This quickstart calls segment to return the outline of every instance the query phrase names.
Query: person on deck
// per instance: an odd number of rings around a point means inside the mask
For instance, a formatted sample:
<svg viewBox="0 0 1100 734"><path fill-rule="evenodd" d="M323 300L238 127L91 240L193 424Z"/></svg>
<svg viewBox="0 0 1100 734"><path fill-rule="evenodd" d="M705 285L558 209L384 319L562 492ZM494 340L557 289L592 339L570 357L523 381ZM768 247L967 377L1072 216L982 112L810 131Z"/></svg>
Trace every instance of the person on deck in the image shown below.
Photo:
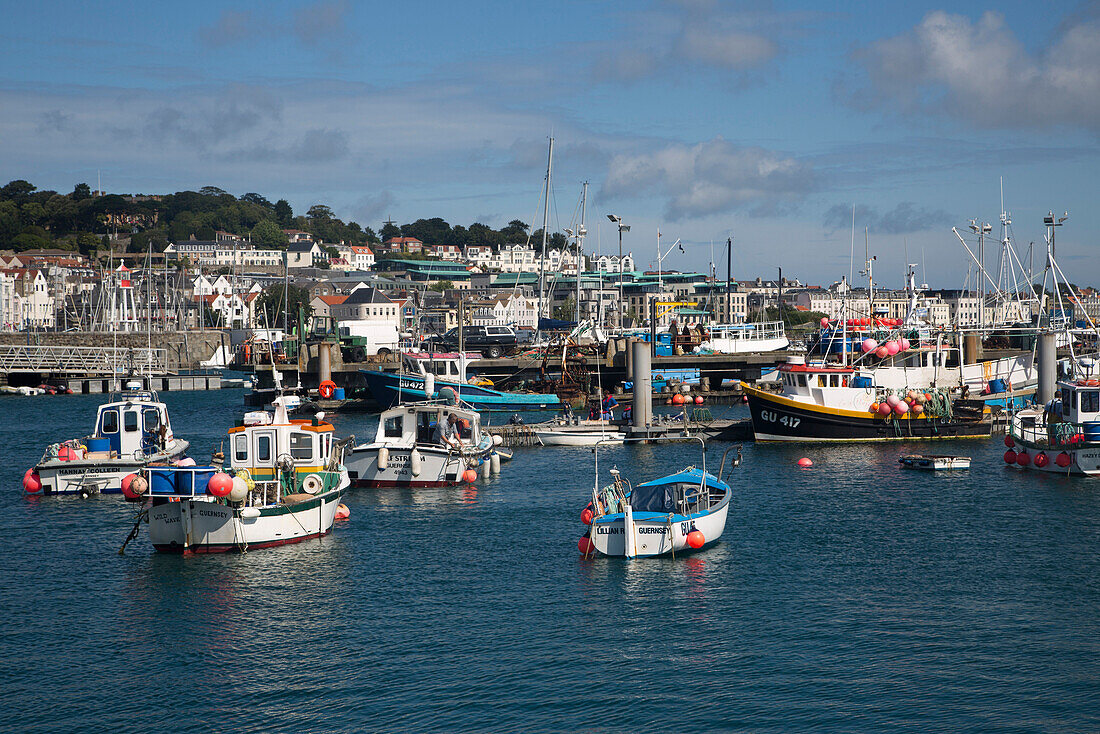
<svg viewBox="0 0 1100 734"><path fill-rule="evenodd" d="M610 393L607 393L603 401L602 406L601 419L608 420L615 420L614 408L618 407L618 403Z"/></svg>
<svg viewBox="0 0 1100 734"><path fill-rule="evenodd" d="M438 423L433 436L433 440L440 445L445 445L451 448L456 449L460 448L461 442L458 434L457 425L458 417L452 413L445 420Z"/></svg>

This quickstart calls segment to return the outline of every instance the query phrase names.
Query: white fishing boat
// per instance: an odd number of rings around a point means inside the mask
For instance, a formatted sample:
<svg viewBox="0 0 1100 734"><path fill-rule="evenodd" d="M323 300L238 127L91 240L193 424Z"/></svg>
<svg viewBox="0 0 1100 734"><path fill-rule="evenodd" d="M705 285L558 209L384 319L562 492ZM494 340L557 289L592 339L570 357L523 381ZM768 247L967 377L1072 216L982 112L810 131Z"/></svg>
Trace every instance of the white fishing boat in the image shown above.
<svg viewBox="0 0 1100 734"><path fill-rule="evenodd" d="M340 508L340 497L351 482L341 460L345 443L334 440L334 427L323 420L323 413L311 420L291 420L279 398L270 421L231 428L228 433L230 468L224 472L215 467L147 467L139 476L128 478L127 498L150 501L147 509L150 540L157 551L190 554L244 551L299 542L329 533Z"/></svg>
<svg viewBox="0 0 1100 734"><path fill-rule="evenodd" d="M482 431L479 413L465 408L436 402L423 402L394 407L381 414L374 442L351 447L346 462L354 486L377 487L444 487L475 480L478 471L499 472L500 457L495 450L500 439ZM448 445L440 439L436 428L453 417L456 423L457 446Z"/></svg>
<svg viewBox="0 0 1100 734"><path fill-rule="evenodd" d="M908 455L898 459L903 468L933 471L954 470L964 470L970 468L971 458L966 456L940 455Z"/></svg>
<svg viewBox="0 0 1100 734"><path fill-rule="evenodd" d="M1047 472L1100 476L1100 380L1090 377L1059 381L1056 399L1044 406L1037 406L1016 412L1012 417L1009 433L1005 438L1006 450L1004 457L1006 463L1023 468L1032 468Z"/></svg>
<svg viewBox="0 0 1100 734"><path fill-rule="evenodd" d="M732 354L774 351L786 349L790 343L786 335L783 322L717 324L710 327L710 338L702 343L696 351L704 353L708 352Z"/></svg>
<svg viewBox="0 0 1100 734"><path fill-rule="evenodd" d="M595 553L607 556L631 558L681 553L702 549L716 542L724 531L732 490L723 478L729 451L738 451L729 468L739 466L741 459L741 446L727 448L717 477L707 472L705 443L698 438L703 449L702 468L689 466L678 472L634 486L615 467L609 471L613 482L600 488L597 446L596 479L591 502L582 512L582 520L590 527L578 543L579 550L586 556Z"/></svg>
<svg viewBox="0 0 1100 734"><path fill-rule="evenodd" d="M131 383L124 392L111 395L108 402L99 407L94 432L89 436L72 439L50 445L39 462L24 475L24 491L28 493L89 495L120 493L122 479L148 465L172 462L182 458L189 445L187 441L174 436L166 405L159 400L155 392L142 390L139 383Z"/></svg>
<svg viewBox="0 0 1100 734"><path fill-rule="evenodd" d="M581 446L610 445L616 443L622 443L626 436L621 427L607 420L598 420L558 417L547 421L528 425L543 446Z"/></svg>

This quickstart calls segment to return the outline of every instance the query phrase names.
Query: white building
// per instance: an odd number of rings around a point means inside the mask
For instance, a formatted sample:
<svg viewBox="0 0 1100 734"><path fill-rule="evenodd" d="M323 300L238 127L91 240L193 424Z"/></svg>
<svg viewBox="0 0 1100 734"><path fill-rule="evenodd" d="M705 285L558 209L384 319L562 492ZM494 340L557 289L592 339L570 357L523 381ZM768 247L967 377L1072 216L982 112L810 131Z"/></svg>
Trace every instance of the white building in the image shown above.
<svg viewBox="0 0 1100 734"><path fill-rule="evenodd" d="M5 296L3 319L15 330L50 329L55 326L55 315L53 300L49 292L47 279L40 269L11 268L1 271L10 279L10 295ZM9 285L4 285L5 292L9 289Z"/></svg>
<svg viewBox="0 0 1100 734"><path fill-rule="evenodd" d="M538 324L538 314L537 301L517 293L497 295L492 301L474 307L471 311L471 325L503 325L518 328L536 328Z"/></svg>
<svg viewBox="0 0 1100 734"><path fill-rule="evenodd" d="M335 321L353 321L376 320L389 321L394 324L395 328L400 329L402 316L401 306L377 289L360 284L351 291L346 299L339 303L329 303L329 311Z"/></svg>
<svg viewBox="0 0 1100 734"><path fill-rule="evenodd" d="M598 255L588 261L596 272L615 273L620 272L620 265L618 255ZM622 272L629 272L634 270L634 263L631 252L622 257Z"/></svg>

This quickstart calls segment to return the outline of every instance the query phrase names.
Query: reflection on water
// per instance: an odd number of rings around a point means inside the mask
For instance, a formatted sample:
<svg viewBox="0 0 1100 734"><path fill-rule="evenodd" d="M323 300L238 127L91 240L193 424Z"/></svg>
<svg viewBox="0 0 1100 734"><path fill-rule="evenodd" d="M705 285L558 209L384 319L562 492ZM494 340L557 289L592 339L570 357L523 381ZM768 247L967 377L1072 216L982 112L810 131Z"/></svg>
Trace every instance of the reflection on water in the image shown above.
<svg viewBox="0 0 1100 734"><path fill-rule="evenodd" d="M898 470L896 458L926 444L745 446L745 463L730 475L734 493L725 535L713 548L674 559L583 559L576 553L580 511L591 497L594 463L590 449L518 449L498 479L452 488L355 490L345 497L352 516L322 540L242 554L190 558L153 554L144 531L121 558L116 552L131 525L132 509L113 497L26 499L15 490L47 442L90 428L97 397L0 399L9 415L34 415L37 430L30 436L22 419L0 423L0 440L6 448L0 531L7 583L0 590L0 610L8 621L0 657L10 705L0 708L0 731L102 730L347 731L802 730L1100 729L1095 683L1100 595L1100 482L1008 469L996 441L964 441L935 448L973 456L973 470L947 475ZM175 430L194 442L196 457L208 457L240 412L240 391L168 394ZM616 465L634 484L702 462L697 446L675 444L601 448L601 472ZM373 416L343 415L334 418L340 435L373 436ZM708 470L715 471L725 445L708 449ZM804 472L795 463L804 455L816 464Z"/></svg>

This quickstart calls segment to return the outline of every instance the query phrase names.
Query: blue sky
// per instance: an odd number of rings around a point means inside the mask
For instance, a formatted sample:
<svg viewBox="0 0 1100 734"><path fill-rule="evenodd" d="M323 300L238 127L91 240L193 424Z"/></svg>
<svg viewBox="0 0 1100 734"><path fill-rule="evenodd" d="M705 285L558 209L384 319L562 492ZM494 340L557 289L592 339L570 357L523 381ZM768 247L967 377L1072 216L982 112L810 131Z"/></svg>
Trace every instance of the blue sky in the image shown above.
<svg viewBox="0 0 1100 734"><path fill-rule="evenodd" d="M624 241L643 267L656 258L656 231L685 243L687 254L673 253L667 267L703 270L732 233L735 277L773 276L777 265L804 281L827 284L849 271L851 209L856 206L857 258L867 235L881 281L900 286L905 259L926 265L924 279L936 287L960 287L967 278L967 255L949 229L975 218L998 224L1000 177L1018 245L1042 241L1041 216L1050 209L1071 212L1057 244L1063 267L1083 284L1100 284L1100 261L1095 250L1100 81L1100 3L1041 5L1021 2L929 4L887 1L835 4L691 0L644 2L267 2L156 4L108 2L95 4L56 2L8 4L0 49L0 179L26 178L41 187L67 191L101 172L107 191L152 193L215 185L237 194L252 191L288 199L299 213L318 202L366 226L440 215L452 223L501 225L514 218L537 224L548 136L555 136L553 227L570 227L582 180L590 181L588 248L612 250L614 234L604 215L613 211L633 228Z"/></svg>

